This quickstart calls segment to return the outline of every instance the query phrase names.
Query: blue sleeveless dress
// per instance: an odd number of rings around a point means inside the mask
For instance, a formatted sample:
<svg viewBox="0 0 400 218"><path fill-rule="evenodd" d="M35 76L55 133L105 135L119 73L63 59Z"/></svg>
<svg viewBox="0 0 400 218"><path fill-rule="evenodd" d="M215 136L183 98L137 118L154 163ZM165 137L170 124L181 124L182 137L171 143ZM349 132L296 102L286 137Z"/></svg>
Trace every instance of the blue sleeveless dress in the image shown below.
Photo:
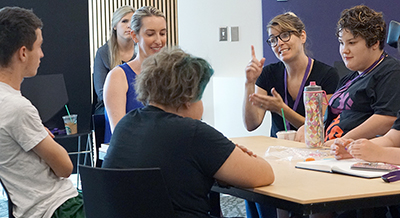
<svg viewBox="0 0 400 218"><path fill-rule="evenodd" d="M128 89L126 96L127 101L126 102L126 113L127 113L132 110L143 107L144 105L140 102L136 100L137 93L135 92L134 85L137 74L130 68L130 66L126 63L123 64L118 66L120 67L124 70L127 80L129 88ZM109 143L111 138L111 132L109 120L106 108L104 111L105 113L105 120L106 118L105 128L104 143Z"/></svg>

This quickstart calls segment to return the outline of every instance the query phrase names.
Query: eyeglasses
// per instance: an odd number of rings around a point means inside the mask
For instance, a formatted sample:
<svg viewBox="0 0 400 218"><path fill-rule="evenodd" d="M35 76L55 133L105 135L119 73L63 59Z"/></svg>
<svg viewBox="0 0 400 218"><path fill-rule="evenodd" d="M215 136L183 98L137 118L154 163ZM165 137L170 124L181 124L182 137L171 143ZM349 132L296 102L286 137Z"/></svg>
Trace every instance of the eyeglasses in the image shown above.
<svg viewBox="0 0 400 218"><path fill-rule="evenodd" d="M291 37L291 33L296 31L288 31L284 32L281 32L279 35L275 36L270 36L267 40L266 42L272 47L273 47L277 46L278 42L278 38L283 42L287 42L289 41Z"/></svg>

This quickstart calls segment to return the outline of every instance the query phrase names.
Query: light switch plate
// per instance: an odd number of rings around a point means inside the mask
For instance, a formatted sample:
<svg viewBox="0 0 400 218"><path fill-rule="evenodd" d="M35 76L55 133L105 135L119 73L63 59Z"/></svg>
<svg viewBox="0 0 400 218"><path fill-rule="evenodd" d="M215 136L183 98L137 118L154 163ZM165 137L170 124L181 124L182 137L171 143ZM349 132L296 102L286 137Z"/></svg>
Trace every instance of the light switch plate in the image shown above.
<svg viewBox="0 0 400 218"><path fill-rule="evenodd" d="M232 43L234 41L239 41L239 27L237 26L233 27L231 27L231 39Z"/></svg>
<svg viewBox="0 0 400 218"><path fill-rule="evenodd" d="M220 27L219 36L219 41L227 41L228 39L228 30L227 32L228 28L226 27Z"/></svg>

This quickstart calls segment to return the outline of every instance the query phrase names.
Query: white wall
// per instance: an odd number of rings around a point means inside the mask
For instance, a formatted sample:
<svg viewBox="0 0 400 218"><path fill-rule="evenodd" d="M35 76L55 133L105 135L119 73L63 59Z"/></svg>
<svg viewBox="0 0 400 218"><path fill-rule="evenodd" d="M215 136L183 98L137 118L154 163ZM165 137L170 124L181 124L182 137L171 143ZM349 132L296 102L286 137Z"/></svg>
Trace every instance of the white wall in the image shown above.
<svg viewBox="0 0 400 218"><path fill-rule="evenodd" d="M250 45L254 45L256 50L257 57L262 57L262 33L261 0L178 0L178 21L179 43L182 49L189 53L206 59L213 66L215 73L203 96L204 108L203 120L220 131L228 137L238 137L250 135L269 135L270 129L270 115L268 112L263 123L256 131L249 133L243 125L241 108L244 96L244 80L245 78L244 69L251 57ZM230 42L230 26L239 26L239 42ZM224 42L219 41L219 27L228 27L228 41Z"/></svg>

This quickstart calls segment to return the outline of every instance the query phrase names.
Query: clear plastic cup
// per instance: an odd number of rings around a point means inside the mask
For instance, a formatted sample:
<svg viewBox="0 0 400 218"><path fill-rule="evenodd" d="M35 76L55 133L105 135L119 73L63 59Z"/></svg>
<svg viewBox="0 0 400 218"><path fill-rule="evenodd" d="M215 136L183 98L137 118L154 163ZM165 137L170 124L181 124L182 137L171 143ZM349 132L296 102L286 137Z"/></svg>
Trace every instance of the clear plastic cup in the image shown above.
<svg viewBox="0 0 400 218"><path fill-rule="evenodd" d="M76 134L77 132L77 114L71 114L70 116L68 115L62 117L64 121L65 127L65 128L67 135L69 135Z"/></svg>
<svg viewBox="0 0 400 218"><path fill-rule="evenodd" d="M277 137L277 138L281 139L290 140L294 141L296 135L296 131L294 130L289 130L287 131L280 131L276 133Z"/></svg>

